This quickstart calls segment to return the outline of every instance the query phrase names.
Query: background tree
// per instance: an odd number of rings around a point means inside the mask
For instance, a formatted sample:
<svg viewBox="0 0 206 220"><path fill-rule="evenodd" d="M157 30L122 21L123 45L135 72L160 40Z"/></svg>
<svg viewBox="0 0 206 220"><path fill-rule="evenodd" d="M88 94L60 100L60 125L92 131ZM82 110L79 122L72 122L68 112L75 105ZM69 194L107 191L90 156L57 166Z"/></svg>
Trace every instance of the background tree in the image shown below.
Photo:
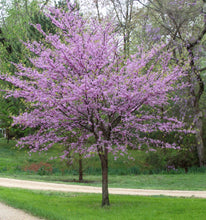
<svg viewBox="0 0 206 220"><path fill-rule="evenodd" d="M146 1L138 0L147 10L145 16L148 23L145 25L149 26L147 33L149 35L154 35L153 28L158 28L158 33L159 39L164 39L171 44L169 44L170 48L173 48L173 55L177 62L180 62L182 56L185 56L185 52L187 52L187 56L190 57L190 69L188 72L188 82L192 83L193 85L189 92L188 97L192 97L188 103L188 108L194 119L192 123L196 130L196 143L199 161L199 165L202 166L205 164L205 156L203 138L203 109L200 108L201 98L204 91L203 72L205 68L201 62L200 64L201 58L205 54L204 49L205 51L204 45L206 29L206 16L205 12L206 4L205 0L176 1L160 0L150 0ZM180 107L179 113L181 113L181 109Z"/></svg>
<svg viewBox="0 0 206 220"><path fill-rule="evenodd" d="M30 61L29 60L31 55L22 43L22 41L33 40L39 41L40 39L43 40L43 35L39 34L40 33L29 24L32 23L40 23L45 31L55 32L54 27L48 18L43 14L43 10L46 5L50 1L41 2L41 3L37 0L30 1L26 0L15 0L8 2L2 2L1 8L2 10L1 16L0 35L0 69L2 73L7 73L14 74L16 68L10 63L14 62L16 63L20 62L29 65ZM12 115L16 115L24 109L24 104L21 99L10 99L4 100L2 95L1 97L0 111L1 119L1 127L7 129L7 135L8 141L10 136L19 136L20 130L11 128L12 120ZM12 85L10 85L1 83L1 89Z"/></svg>
<svg viewBox="0 0 206 220"><path fill-rule="evenodd" d="M139 18L142 14L142 9L138 8L137 2L133 0L108 0L104 1L100 0L94 0L93 3L95 5L97 13L97 16L100 21L104 17L106 17L110 19L114 22L116 22L116 27L115 31L119 33L123 40L123 52L125 57L129 56L131 52L134 48L136 45L132 43L134 42L132 38L135 35L131 34L135 31L139 24L138 21Z"/></svg>

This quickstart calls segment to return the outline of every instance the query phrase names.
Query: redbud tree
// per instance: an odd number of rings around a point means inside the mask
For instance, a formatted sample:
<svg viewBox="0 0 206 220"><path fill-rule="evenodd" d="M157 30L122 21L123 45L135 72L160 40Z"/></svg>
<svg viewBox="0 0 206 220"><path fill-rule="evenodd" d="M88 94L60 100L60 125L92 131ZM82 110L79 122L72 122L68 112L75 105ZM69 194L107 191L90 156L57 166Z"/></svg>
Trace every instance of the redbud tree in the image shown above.
<svg viewBox="0 0 206 220"><path fill-rule="evenodd" d="M69 146L63 153L62 159L72 152L77 153L81 152L84 156L88 156L97 153L101 162L102 174L102 205L109 205L108 182L108 154L119 155L126 155L128 147L140 147L142 143L152 147L159 146L169 148L175 148L175 144L164 143L159 140L153 139L148 134L156 131L167 132L175 131L184 132L183 124L175 118L167 117L166 112L161 112L161 106L168 105L171 94L185 86L179 83L181 78L184 74L180 67L172 65L171 54L161 45L146 53L141 48L137 54L125 59L121 54L121 40L111 23L89 19L85 19L69 5L69 10L66 12L61 9L50 9L47 15L59 31L55 34L45 34L39 25L34 25L44 37L45 42L27 42L26 45L35 56L31 59L32 67L27 67L21 64L15 64L17 71L13 76L8 74L0 77L14 85L16 89L7 91L7 97L11 96L24 99L28 106L28 111L14 118L14 124L36 129L35 133L19 140L18 144L23 147L28 147L34 152L48 150L57 142ZM92 137L95 142L89 146L84 144ZM74 141L68 144L70 138Z"/></svg>

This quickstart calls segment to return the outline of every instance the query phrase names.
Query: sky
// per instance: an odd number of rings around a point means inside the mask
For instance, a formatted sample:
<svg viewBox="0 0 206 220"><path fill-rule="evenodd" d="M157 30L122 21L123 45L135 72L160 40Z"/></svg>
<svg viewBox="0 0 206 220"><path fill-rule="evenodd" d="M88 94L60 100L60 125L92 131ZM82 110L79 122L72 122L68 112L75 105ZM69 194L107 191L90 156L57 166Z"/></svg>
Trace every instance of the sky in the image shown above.
<svg viewBox="0 0 206 220"><path fill-rule="evenodd" d="M96 15L97 13L96 9L94 5L92 5L93 0L78 0L79 4L80 4L80 8L83 12L85 14ZM6 15L5 10L5 6L3 5L7 5L11 4L12 0L0 0L0 24L2 21L2 17L5 17ZM106 12L108 8L109 10L108 6L100 4L100 12L104 15L106 15ZM59 1L57 0L49 0L49 6L50 6L54 5L55 1ZM140 7L142 6L136 1L134 1L137 6ZM40 0L40 2L44 3L47 0ZM102 0L98 0L101 2L105 2L107 1ZM75 2L75 0L70 0L70 2ZM125 0L121 0L119 1L125 2ZM147 0L143 0L144 2Z"/></svg>
<svg viewBox="0 0 206 220"><path fill-rule="evenodd" d="M92 14L93 15L97 13L95 6L91 3L95 0L77 0L80 5L80 11L81 9L84 13L88 13L87 12ZM103 15L106 15L106 12L108 8L108 6L101 4L100 3L103 2L107 2L104 0L99 0L99 1L100 8L99 8L101 13L103 13ZM142 7L142 5L135 0L134 0L134 4L139 7ZM50 1L51 6L52 4L54 5L55 0L51 0ZM74 0L70 0L70 2L74 3L76 1ZM127 0L120 0L121 2L125 2ZM144 3L148 0L142 0ZM59 0L56 0L57 1Z"/></svg>

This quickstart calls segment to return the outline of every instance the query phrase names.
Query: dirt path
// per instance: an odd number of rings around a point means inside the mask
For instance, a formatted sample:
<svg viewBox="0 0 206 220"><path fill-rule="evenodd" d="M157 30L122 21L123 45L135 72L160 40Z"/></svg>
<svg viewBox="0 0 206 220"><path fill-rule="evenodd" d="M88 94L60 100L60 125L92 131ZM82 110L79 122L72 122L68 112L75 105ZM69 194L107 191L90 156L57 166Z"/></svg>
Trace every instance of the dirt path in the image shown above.
<svg viewBox="0 0 206 220"><path fill-rule="evenodd" d="M5 178L0 178L0 186L6 187L19 188L29 189L36 190L49 190L53 191L72 192L95 193L101 193L101 187L86 186L74 185L60 184L41 182L22 180L13 179ZM187 197L206 198L206 191L192 191L170 190L155 190L135 189L113 188L109 188L109 192L110 194L133 195L143 195L147 196L154 195L161 195L170 196L183 197ZM29 216L21 211L12 208L4 205L0 203L0 220L38 220L38 218L36 218Z"/></svg>

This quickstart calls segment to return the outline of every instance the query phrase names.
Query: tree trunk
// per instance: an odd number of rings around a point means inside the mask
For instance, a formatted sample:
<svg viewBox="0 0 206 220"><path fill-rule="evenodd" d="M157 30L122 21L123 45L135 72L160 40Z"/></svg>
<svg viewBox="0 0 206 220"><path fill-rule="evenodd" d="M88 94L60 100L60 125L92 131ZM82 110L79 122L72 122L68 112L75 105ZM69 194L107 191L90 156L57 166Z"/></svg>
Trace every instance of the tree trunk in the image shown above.
<svg viewBox="0 0 206 220"><path fill-rule="evenodd" d="M199 111L196 116L197 117L196 122L196 134L197 146L197 150L199 161L199 163L200 167L205 165L204 152L204 147L203 140L202 136L203 132L202 116L202 112L200 111Z"/></svg>
<svg viewBox="0 0 206 220"><path fill-rule="evenodd" d="M201 167L205 165L204 144L203 141L203 115L201 110L200 109L200 100L202 95L204 91L204 83L200 73L195 65L195 57L193 51L194 47L197 43L199 41L196 41L196 44L190 44L187 48L190 58L191 58L190 63L191 69L191 73L195 74L198 84L199 88L196 92L194 86L192 90L191 89L191 94L194 98L195 119L196 139L196 143L198 156L200 168ZM189 79L189 84L191 81L191 79Z"/></svg>
<svg viewBox="0 0 206 220"><path fill-rule="evenodd" d="M104 155L100 155L101 164L102 172L102 206L108 206L110 205L109 200L108 183L108 153L106 149Z"/></svg>
<svg viewBox="0 0 206 220"><path fill-rule="evenodd" d="M9 143L10 137L10 132L9 128L6 128L6 133L7 143Z"/></svg>
<svg viewBox="0 0 206 220"><path fill-rule="evenodd" d="M79 182L82 182L83 180L83 169L82 160L82 156L79 152Z"/></svg>

